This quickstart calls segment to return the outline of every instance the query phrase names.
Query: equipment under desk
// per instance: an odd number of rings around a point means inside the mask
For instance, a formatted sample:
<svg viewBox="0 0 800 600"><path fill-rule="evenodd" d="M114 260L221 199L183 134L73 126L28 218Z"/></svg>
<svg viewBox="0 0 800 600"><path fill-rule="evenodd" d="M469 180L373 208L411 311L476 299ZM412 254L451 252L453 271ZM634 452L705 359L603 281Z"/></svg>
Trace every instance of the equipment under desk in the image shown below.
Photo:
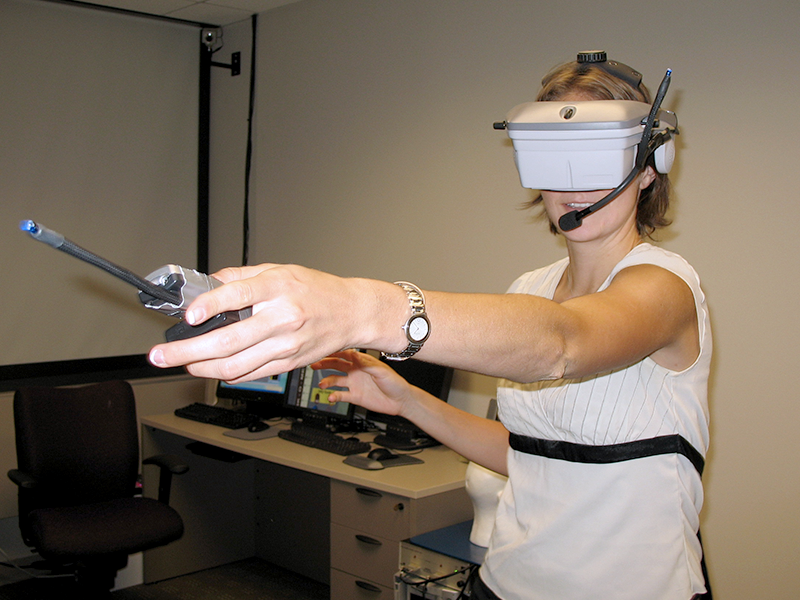
<svg viewBox="0 0 800 600"><path fill-rule="evenodd" d="M369 472L343 463L342 456L293 443L276 436L259 440L243 440L224 435L225 428L189 421L169 414L142 418L142 444L145 452L158 451L182 455L191 467L189 473L173 483L172 503L187 523L184 538L166 547L145 553L145 581L149 582L254 556L262 558L331 585L331 598L359 597L349 588L360 581L371 582L390 592L401 540L472 518L472 506L464 488L465 460L444 446L425 449L418 455L425 463ZM341 544L359 545L363 539L369 539L357 564L340 564L341 556L352 556L352 548L342 549ZM152 497L158 485L155 474L144 470L144 493ZM186 447L198 443L212 452L194 454ZM219 460L207 456L217 451L223 452ZM361 434L362 439L370 439L373 434Z"/></svg>

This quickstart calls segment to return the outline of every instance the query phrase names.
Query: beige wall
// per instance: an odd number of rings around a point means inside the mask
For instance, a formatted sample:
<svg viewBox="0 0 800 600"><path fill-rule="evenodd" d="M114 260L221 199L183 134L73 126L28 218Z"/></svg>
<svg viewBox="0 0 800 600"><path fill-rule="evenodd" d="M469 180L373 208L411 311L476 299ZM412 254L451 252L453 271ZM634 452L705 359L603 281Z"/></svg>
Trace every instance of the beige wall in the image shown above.
<svg viewBox="0 0 800 600"><path fill-rule="evenodd" d="M584 49L601 49L642 71L652 90L668 67L675 71L665 106L677 111L682 128L675 182L674 225L662 244L684 255L699 270L713 313L716 347L711 402L713 444L705 477L707 495L703 526L713 584L720 599L795 598L800 590L800 574L794 564L800 548L799 412L794 382L800 319L795 307L800 288L796 258L800 245L794 231L799 220L797 159L800 5L790 0L645 3L631 0L603 3L581 0L565 3L511 0L306 0L260 14L259 29L252 261L293 261L347 275L412 280L425 287L459 291L502 292L518 274L564 255L562 246L517 208L531 193L520 188L505 135L490 128L514 105L532 99L544 71ZM230 130L216 138L213 176L232 178L214 192L215 229L211 258L215 266L237 262L243 143ZM493 381L460 373L453 401L479 413L493 390ZM246 83L215 73L215 108L246 102ZM226 29L226 51L249 49L249 22ZM246 112L227 110L224 121L241 133Z"/></svg>

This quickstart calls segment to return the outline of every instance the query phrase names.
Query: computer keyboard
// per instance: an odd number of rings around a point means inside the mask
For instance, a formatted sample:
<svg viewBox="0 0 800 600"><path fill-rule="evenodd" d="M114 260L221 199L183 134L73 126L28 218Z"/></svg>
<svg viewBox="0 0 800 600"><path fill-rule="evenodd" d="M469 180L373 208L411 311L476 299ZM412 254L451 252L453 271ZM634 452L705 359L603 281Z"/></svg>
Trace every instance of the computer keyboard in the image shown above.
<svg viewBox="0 0 800 600"><path fill-rule="evenodd" d="M179 417L203 423L210 424L230 429L237 429L249 426L252 423L260 420L259 416L222 407L210 405L198 402L175 410L174 414Z"/></svg>
<svg viewBox="0 0 800 600"><path fill-rule="evenodd" d="M368 452L372 446L367 442L347 438L329 431L295 422L290 429L279 431L278 435L283 439L300 444L344 456Z"/></svg>

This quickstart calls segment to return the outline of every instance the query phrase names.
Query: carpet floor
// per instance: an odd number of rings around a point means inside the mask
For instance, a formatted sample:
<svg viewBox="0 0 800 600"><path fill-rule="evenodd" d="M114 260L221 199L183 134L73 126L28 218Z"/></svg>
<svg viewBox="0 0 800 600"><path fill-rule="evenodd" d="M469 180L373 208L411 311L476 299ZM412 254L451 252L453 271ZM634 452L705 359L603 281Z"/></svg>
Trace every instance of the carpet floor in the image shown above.
<svg viewBox="0 0 800 600"><path fill-rule="evenodd" d="M253 558L159 582L134 586L113 592L105 597L112 600L327 600L329 596L329 587L261 560ZM71 579L37 579L31 578L0 586L0 600L62 600L77 597Z"/></svg>

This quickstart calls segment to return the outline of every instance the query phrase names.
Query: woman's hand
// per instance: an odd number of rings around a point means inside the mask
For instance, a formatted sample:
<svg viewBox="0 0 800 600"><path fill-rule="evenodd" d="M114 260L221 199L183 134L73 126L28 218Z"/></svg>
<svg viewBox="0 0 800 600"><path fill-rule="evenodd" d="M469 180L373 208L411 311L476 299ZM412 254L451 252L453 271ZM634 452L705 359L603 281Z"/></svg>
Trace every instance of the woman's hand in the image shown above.
<svg viewBox="0 0 800 600"><path fill-rule="evenodd" d="M190 325L197 325L218 314L251 306L254 315L244 320L193 338L155 346L149 354L150 362L159 368L186 365L191 375L233 381L258 378L282 373L311 363L344 348L382 346L391 351L394 346L401 351L405 342L395 333L395 340L380 339L373 323L383 321L371 317L394 303L399 314L391 322L402 323L409 308L398 286L362 279L345 279L314 270L292 265L265 264L260 266L225 269L213 275L226 284L200 296L189 306L185 318Z"/></svg>
<svg viewBox="0 0 800 600"><path fill-rule="evenodd" d="M332 375L325 378L320 382L320 387L324 389L332 387L343 387L349 389L332 392L328 400L332 402L349 402L380 413L392 415L401 415L407 404L412 401L414 388L391 368L371 355L353 350L347 350L334 354L311 365L316 370L331 369L343 372L346 375Z"/></svg>
<svg viewBox="0 0 800 600"><path fill-rule="evenodd" d="M437 440L465 457L501 474L507 474L508 432L501 423L476 416L443 402L419 388L409 384L390 367L370 355L352 350L339 352L312 365L316 369L335 369L346 374L328 376L319 383L322 388L329 388L335 386L348 387L347 391L333 391L328 399L333 402L347 401L377 412L405 417Z"/></svg>

